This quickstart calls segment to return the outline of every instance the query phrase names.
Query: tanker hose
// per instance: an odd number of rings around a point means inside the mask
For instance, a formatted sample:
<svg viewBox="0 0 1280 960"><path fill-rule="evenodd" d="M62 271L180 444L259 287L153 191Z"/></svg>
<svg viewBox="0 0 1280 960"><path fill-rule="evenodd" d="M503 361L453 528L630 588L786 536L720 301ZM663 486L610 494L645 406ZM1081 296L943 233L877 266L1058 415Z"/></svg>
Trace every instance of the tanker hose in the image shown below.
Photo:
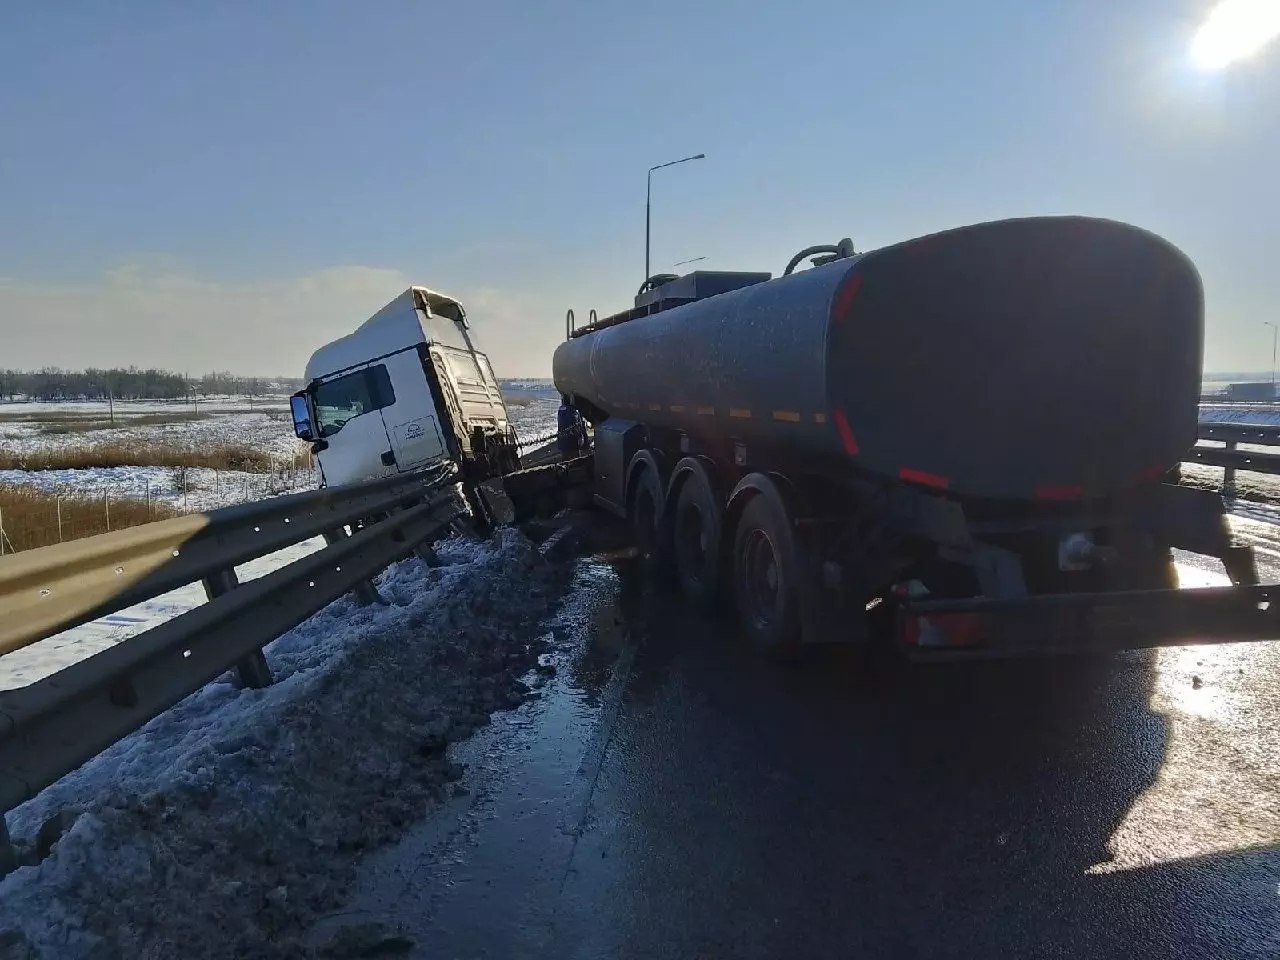
<svg viewBox="0 0 1280 960"><path fill-rule="evenodd" d="M847 258L853 256L855 252L852 240L844 237L837 245L821 244L805 248L795 255L789 262L782 276L790 275L803 260L822 254L828 255L815 260L815 265L822 266L835 260Z"/></svg>

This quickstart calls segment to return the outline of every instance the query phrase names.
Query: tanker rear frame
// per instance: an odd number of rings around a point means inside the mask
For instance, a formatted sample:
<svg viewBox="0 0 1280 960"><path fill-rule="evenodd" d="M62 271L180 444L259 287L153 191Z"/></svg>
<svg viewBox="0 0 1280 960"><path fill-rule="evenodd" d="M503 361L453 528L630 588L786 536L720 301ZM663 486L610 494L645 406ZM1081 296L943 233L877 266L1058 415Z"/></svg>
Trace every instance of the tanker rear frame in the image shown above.
<svg viewBox="0 0 1280 960"><path fill-rule="evenodd" d="M595 425L594 504L630 522L638 546L655 572L673 576L687 600L710 609L732 604L748 638L761 652L786 659L807 644L830 642L868 643L890 637L914 659L950 659L1097 652L1157 646L1273 639L1280 635L1280 588L1259 585L1251 548L1233 544L1220 495L1157 479L1107 501L1022 503L963 500L916 484L850 474L846 465L789 462L782 452L713 434L697 436L611 416ZM1172 548L1221 559L1231 587L1177 589Z"/></svg>

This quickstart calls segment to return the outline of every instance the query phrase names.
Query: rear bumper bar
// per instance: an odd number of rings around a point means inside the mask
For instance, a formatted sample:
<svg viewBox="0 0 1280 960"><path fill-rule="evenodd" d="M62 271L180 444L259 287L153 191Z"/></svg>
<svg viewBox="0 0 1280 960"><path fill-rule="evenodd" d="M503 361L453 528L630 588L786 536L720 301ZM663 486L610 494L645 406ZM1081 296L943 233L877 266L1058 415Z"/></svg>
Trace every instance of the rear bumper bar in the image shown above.
<svg viewBox="0 0 1280 960"><path fill-rule="evenodd" d="M897 636L913 659L950 659L1109 651L1165 646L1280 639L1280 585L1269 585L1031 596L1010 600L986 599L953 599L906 601L897 610Z"/></svg>

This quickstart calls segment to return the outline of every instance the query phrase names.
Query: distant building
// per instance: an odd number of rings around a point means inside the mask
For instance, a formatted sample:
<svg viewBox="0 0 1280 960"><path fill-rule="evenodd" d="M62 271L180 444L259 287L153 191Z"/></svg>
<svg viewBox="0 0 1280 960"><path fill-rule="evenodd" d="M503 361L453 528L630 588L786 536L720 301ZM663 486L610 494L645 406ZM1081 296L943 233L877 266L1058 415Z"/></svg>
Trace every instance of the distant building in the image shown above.
<svg viewBox="0 0 1280 960"><path fill-rule="evenodd" d="M1244 402L1271 402L1275 399L1273 383L1267 382L1258 382L1230 383L1227 389L1227 399L1231 401Z"/></svg>

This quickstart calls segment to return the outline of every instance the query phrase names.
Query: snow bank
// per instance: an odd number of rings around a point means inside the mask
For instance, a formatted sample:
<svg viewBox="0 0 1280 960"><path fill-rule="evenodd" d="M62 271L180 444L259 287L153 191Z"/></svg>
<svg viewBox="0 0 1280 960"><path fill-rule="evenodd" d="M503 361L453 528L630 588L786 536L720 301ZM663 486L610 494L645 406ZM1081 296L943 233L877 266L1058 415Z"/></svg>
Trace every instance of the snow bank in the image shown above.
<svg viewBox="0 0 1280 960"><path fill-rule="evenodd" d="M445 756L445 745L485 722L491 711L518 703L528 691L520 681L540 653L537 626L550 612L566 581L566 570L546 562L517 532L506 530L486 545L454 540L443 545L438 569L412 559L388 569L379 584L388 606L361 608L341 599L271 645L266 653L278 682L263 691L241 690L225 680L211 684L14 812L9 823L21 856L29 864L39 827L60 811L78 814L47 860L18 869L0 884L0 955L38 958L291 957L306 955L298 936L319 914L338 906L360 851L395 836L446 790L458 772Z"/></svg>

